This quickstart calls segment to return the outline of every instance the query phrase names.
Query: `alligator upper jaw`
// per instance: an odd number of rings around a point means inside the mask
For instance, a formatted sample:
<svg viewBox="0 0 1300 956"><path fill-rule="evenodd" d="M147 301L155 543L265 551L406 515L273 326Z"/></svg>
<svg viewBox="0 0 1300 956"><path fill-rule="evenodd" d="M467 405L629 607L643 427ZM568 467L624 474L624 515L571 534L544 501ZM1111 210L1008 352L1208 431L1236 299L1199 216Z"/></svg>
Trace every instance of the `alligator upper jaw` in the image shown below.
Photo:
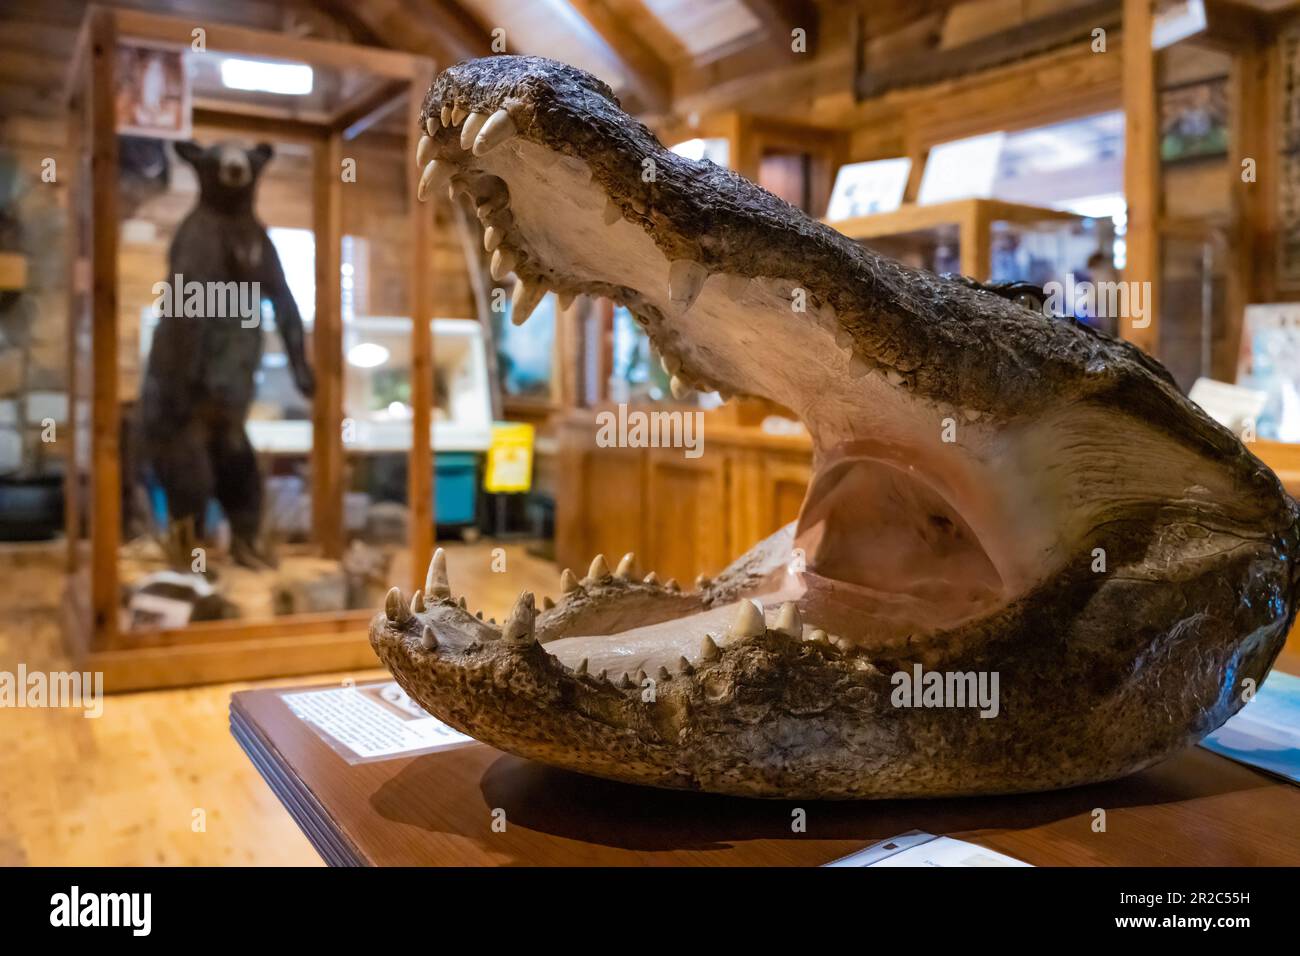
<svg viewBox="0 0 1300 956"><path fill-rule="evenodd" d="M541 638L570 668L593 654L614 672L667 665L736 628L724 618L749 613L737 600L758 595L773 627L784 603L793 601L807 626L879 652L996 611L1077 559L1089 533L1116 517L1114 487L1136 502L1177 500L1188 512L1232 522L1233 475L1205 468L1201 456L1141 423L1088 403L1088 390L1068 383L1109 379L1115 356L1099 351L1088 366L1063 361L1069 353L1039 356L1027 326L1049 341L1060 331L1042 316L1014 308L1015 333L990 344L1012 306L932 277L934 303L909 299L903 268L873 255L725 170L676 157L619 112L608 91L584 74L548 61L500 57L455 66L438 77L426 100L418 160L421 199L441 190L469 196L478 211L495 278L517 275L512 319L523 323L548 290L606 296L631 308L662 356L678 395L691 386L763 396L793 410L808 425L816 467L798 524L781 539L786 553L740 587L701 592L693 603L656 587L603 593L600 574L587 575L602 608L625 605L624 614L567 613L542 629ZM1015 368L1034 372L1052 360L1065 367L1009 415L1004 383L979 367L1016 348L1026 353ZM1128 453L1135 444L1149 445L1158 466ZM482 629L467 623L466 647ZM786 569L799 553L807 567Z"/></svg>

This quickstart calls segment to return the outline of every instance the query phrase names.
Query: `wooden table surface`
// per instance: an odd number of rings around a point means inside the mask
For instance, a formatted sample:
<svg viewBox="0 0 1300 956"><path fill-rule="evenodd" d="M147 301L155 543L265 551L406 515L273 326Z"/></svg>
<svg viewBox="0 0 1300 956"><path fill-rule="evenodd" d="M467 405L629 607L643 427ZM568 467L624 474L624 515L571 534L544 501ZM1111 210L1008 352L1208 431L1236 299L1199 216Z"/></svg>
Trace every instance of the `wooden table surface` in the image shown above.
<svg viewBox="0 0 1300 956"><path fill-rule="evenodd" d="M1300 865L1300 788L1196 747L1121 781L1043 794L989 798L855 802L767 801L658 790L600 780L549 768L475 742L425 754L350 765L282 703L283 688L236 692L231 699L231 730L327 862L339 865L820 865L912 829L964 839L1036 865ZM792 810L806 810L806 833L792 833ZM1094 831L1094 810L1105 810L1105 832Z"/></svg>

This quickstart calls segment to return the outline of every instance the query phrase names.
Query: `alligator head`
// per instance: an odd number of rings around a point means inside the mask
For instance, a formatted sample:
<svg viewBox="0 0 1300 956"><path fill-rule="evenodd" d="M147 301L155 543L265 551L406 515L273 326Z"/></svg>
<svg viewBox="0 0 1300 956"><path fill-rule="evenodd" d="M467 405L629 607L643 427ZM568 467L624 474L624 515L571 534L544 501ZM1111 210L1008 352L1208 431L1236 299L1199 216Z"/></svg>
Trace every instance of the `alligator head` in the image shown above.
<svg viewBox="0 0 1300 956"><path fill-rule="evenodd" d="M1267 468L1181 394L1165 369L1136 349L966 281L934 276L872 253L730 171L675 155L620 110L610 90L584 72L544 59L503 56L463 63L441 73L424 100L420 192L467 193L478 209L497 279L517 275L513 321L524 321L546 291L607 297L630 307L674 374L674 392L694 385L769 398L800 416L814 444L814 473L799 519L690 591L636 572L630 555L613 572L599 555L583 579L564 571L559 602L539 610L526 592L501 628L470 613L449 589L444 554L435 554L424 589L407 601L395 588L369 630L374 649L413 698L450 725L503 750L588 774L652 785L771 797L900 797L1029 791L1113 778L1157 761L1221 725L1265 678L1294 617L1298 509Z"/></svg>

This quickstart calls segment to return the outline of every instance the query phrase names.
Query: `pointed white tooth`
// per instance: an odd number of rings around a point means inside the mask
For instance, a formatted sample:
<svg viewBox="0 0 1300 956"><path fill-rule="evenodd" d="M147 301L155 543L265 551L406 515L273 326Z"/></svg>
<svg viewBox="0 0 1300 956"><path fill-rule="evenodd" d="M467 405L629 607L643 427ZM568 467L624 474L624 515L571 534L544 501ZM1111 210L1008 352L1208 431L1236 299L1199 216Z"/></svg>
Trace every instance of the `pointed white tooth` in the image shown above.
<svg viewBox="0 0 1300 956"><path fill-rule="evenodd" d="M635 554L629 551L621 560L615 572L614 576L619 579L624 580L628 580L634 575L635 559Z"/></svg>
<svg viewBox="0 0 1300 956"><path fill-rule="evenodd" d="M583 657L578 664L574 672L576 676L586 676L588 672L588 667L589 661L587 657Z"/></svg>
<svg viewBox="0 0 1300 956"><path fill-rule="evenodd" d="M535 604L534 593L525 590L519 596L504 627L503 636L506 641L518 643L530 643L534 637Z"/></svg>
<svg viewBox="0 0 1300 956"><path fill-rule="evenodd" d="M811 631L810 632L807 639L813 642L819 642L828 643L828 636L825 630L818 628Z"/></svg>
<svg viewBox="0 0 1300 956"><path fill-rule="evenodd" d="M435 650L438 646L438 642L433 630L430 626L426 625L423 630L421 640L421 647L426 651Z"/></svg>
<svg viewBox="0 0 1300 956"><path fill-rule="evenodd" d="M706 634L702 640L700 651L700 658L705 661L711 661L716 660L720 657L720 652L716 643L710 635Z"/></svg>
<svg viewBox="0 0 1300 956"><path fill-rule="evenodd" d="M600 581L610 577L610 572L605 558L603 553L595 556L590 565L587 578L593 581Z"/></svg>
<svg viewBox="0 0 1300 956"><path fill-rule="evenodd" d="M697 590L704 590L711 586L711 579L705 575L699 574L695 580L695 585Z"/></svg>
<svg viewBox="0 0 1300 956"><path fill-rule="evenodd" d="M557 294L557 304L560 311L567 311L573 304L577 294L570 292L562 292Z"/></svg>
<svg viewBox="0 0 1300 956"><path fill-rule="evenodd" d="M689 675L694 672L694 668L685 656L679 656L677 664L677 668L681 673Z"/></svg>
<svg viewBox="0 0 1300 956"><path fill-rule="evenodd" d="M656 672L656 680L659 682L670 681L672 676L665 666L661 665Z"/></svg>
<svg viewBox="0 0 1300 956"><path fill-rule="evenodd" d="M797 605L792 602L785 602L782 606L774 629L786 636L798 640L802 638L802 619Z"/></svg>
<svg viewBox="0 0 1300 956"><path fill-rule="evenodd" d="M670 376L676 375L681 369L682 363L679 357L670 353L666 352L661 357L661 365L666 374Z"/></svg>
<svg viewBox="0 0 1300 956"><path fill-rule="evenodd" d="M669 578L664 584L665 589L671 592L680 592L680 585L675 578Z"/></svg>
<svg viewBox="0 0 1300 956"><path fill-rule="evenodd" d="M675 374L670 381L670 390L675 399L682 400L692 391L691 387Z"/></svg>
<svg viewBox="0 0 1300 956"><path fill-rule="evenodd" d="M460 134L460 142L461 148L467 150L471 149L480 130L488 118L486 114L476 112L469 115L465 122Z"/></svg>
<svg viewBox="0 0 1300 956"><path fill-rule="evenodd" d="M426 135L421 137L417 149L416 164L418 168L423 169L431 158L434 146L434 142L431 136Z"/></svg>
<svg viewBox="0 0 1300 956"><path fill-rule="evenodd" d="M458 186L453 182L449 182L447 188L447 193L448 199L454 203L456 199Z"/></svg>
<svg viewBox="0 0 1300 956"><path fill-rule="evenodd" d="M743 297L748 288L750 281L749 277L737 274L727 273L724 277L724 290L728 296L734 301L740 301Z"/></svg>
<svg viewBox="0 0 1300 956"><path fill-rule="evenodd" d="M417 196L421 202L426 201L431 190L450 175L452 171L449 164L435 160L430 160L424 168L418 185Z"/></svg>
<svg viewBox="0 0 1300 956"><path fill-rule="evenodd" d="M622 214L618 205L611 200L607 199L603 214L603 221L606 226L611 226L622 218Z"/></svg>
<svg viewBox="0 0 1300 956"><path fill-rule="evenodd" d="M516 284L512 301L511 320L514 325L519 326L525 323L548 292L547 288L542 283L519 279Z"/></svg>
<svg viewBox="0 0 1300 956"><path fill-rule="evenodd" d="M491 252L495 251L500 245L504 237L504 232L496 227L490 226L484 231L484 247L486 251Z"/></svg>
<svg viewBox="0 0 1300 956"><path fill-rule="evenodd" d="M445 104L441 107L440 116L441 125L445 127L451 125L451 121L453 110L452 106L449 104Z"/></svg>
<svg viewBox="0 0 1300 956"><path fill-rule="evenodd" d="M564 594L568 594L579 589L580 585L577 578L570 569L565 568L561 576L561 589Z"/></svg>
<svg viewBox="0 0 1300 956"><path fill-rule="evenodd" d="M450 121L450 126L459 126L466 117L468 115L467 112L459 107L453 107L451 114Z"/></svg>
<svg viewBox="0 0 1300 956"><path fill-rule="evenodd" d="M700 293L708 277L707 270L700 264L692 260L681 259L671 262L669 273L669 297L672 302L681 306L683 310L689 309Z"/></svg>
<svg viewBox="0 0 1300 956"><path fill-rule="evenodd" d="M430 137L435 136L441 126L439 114L432 113L426 120L425 127L427 132Z"/></svg>
<svg viewBox="0 0 1300 956"><path fill-rule="evenodd" d="M897 387L903 384L904 380L903 376L900 373L893 369L886 369L886 378L890 385Z"/></svg>
<svg viewBox="0 0 1300 956"><path fill-rule="evenodd" d="M427 571L424 591L426 595L438 600L447 599L452 595L449 586L445 550L437 547L433 555Z"/></svg>
<svg viewBox="0 0 1300 956"><path fill-rule="evenodd" d="M508 250L502 247L494 251L490 266L490 274L496 281L503 281L513 270L516 264L516 257Z"/></svg>
<svg viewBox="0 0 1300 956"><path fill-rule="evenodd" d="M651 570L643 579L643 583L651 585L656 585L660 582L657 573Z"/></svg>
<svg viewBox="0 0 1300 956"><path fill-rule="evenodd" d="M417 589L413 594L410 605L410 609L412 613L420 613L426 610L424 601L423 590Z"/></svg>
<svg viewBox="0 0 1300 956"><path fill-rule="evenodd" d="M556 602L549 596L544 596L542 604L543 610L551 610L556 606Z"/></svg>
<svg viewBox="0 0 1300 956"><path fill-rule="evenodd" d="M394 587L387 593L385 604L385 611L388 619L396 623L403 623L410 619L410 613L398 587Z"/></svg>
<svg viewBox="0 0 1300 956"><path fill-rule="evenodd" d="M754 602L748 599L743 599L738 606L736 614L730 626L729 633L734 637L743 639L760 635L764 633L766 629L763 615Z"/></svg>
<svg viewBox="0 0 1300 956"><path fill-rule="evenodd" d="M472 151L475 156L481 156L507 141L514 136L517 130L513 120L505 109L499 109L491 115L483 125L474 142Z"/></svg>

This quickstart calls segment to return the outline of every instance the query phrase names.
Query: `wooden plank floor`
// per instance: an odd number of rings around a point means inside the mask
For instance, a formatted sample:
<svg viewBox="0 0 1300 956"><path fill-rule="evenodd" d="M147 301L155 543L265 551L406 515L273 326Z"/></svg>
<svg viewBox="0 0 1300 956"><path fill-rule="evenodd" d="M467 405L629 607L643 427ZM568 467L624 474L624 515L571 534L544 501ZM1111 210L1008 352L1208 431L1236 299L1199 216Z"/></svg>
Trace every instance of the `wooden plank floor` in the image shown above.
<svg viewBox="0 0 1300 956"><path fill-rule="evenodd" d="M228 728L229 695L240 688L382 676L380 671L109 696L100 719L85 719L80 712L48 709L0 709L0 865L320 865L320 859L230 735ZM56 610L61 589L60 548L0 545L0 670L15 672L20 661L31 670L67 670L70 666L60 647ZM556 596L559 574L551 563L528 555L522 543L505 543L506 572L491 570L493 541L484 540L471 545L449 545L449 574L455 594L465 594L471 607L502 620L522 588ZM202 830L192 822L202 815Z"/></svg>

